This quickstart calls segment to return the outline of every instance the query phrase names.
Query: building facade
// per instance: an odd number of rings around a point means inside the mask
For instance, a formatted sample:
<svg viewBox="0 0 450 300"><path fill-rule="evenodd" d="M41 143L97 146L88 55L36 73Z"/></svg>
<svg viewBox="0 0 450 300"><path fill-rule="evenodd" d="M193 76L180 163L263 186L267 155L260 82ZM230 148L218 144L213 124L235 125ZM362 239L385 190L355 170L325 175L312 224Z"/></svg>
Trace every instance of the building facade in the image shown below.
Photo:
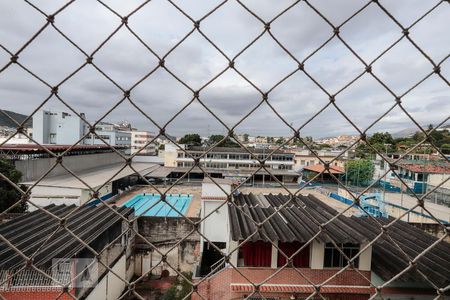
<svg viewBox="0 0 450 300"><path fill-rule="evenodd" d="M33 116L33 139L40 144L46 144L69 145L76 143L82 138L85 132L85 123L81 118L74 114L61 111L56 111L38 110Z"/></svg>
<svg viewBox="0 0 450 300"><path fill-rule="evenodd" d="M293 169L297 171L301 170L307 166L311 166L321 164L319 158L325 162L330 162L333 160L332 166L343 168L345 167L345 162L353 157L353 152L349 151L344 152L341 156L341 151L334 151L318 150L313 153L309 150L300 150L298 151L294 151L295 156Z"/></svg>
<svg viewBox="0 0 450 300"><path fill-rule="evenodd" d="M203 147L181 145L181 149L172 144L165 147L165 167L174 167L173 173L181 175L189 171L190 178L194 178L203 179L204 173L199 167L194 167L194 158L201 157L199 162L201 167L209 173L211 177L222 178L227 178L240 181L245 181L249 184L274 182L279 181L286 183L296 183L299 176L299 174L293 171L294 161L294 154L286 152L269 150L270 149L258 149L250 148L251 154L243 148L218 147L211 149ZM261 169L259 160L265 159L265 168L268 170ZM207 151L207 155L202 155Z"/></svg>
<svg viewBox="0 0 450 300"><path fill-rule="evenodd" d="M155 138L155 134L147 131L132 131L131 134L131 154L133 154L139 151L139 155L156 155L156 144L151 141Z"/></svg>
<svg viewBox="0 0 450 300"><path fill-rule="evenodd" d="M108 144L112 146L118 146L131 147L132 133L129 131L120 130L118 126L111 123L101 122L96 125L95 129L96 135L90 134L85 138L84 143L88 145L103 145L105 144L102 139Z"/></svg>

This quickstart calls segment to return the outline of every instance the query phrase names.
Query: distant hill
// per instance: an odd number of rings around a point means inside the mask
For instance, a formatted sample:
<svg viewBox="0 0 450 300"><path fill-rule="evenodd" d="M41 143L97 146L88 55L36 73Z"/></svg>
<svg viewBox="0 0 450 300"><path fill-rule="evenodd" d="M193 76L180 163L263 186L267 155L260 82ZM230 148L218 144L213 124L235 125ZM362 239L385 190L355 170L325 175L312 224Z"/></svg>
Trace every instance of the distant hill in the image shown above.
<svg viewBox="0 0 450 300"><path fill-rule="evenodd" d="M0 111L1 111L5 113L17 122L20 123L24 121L27 117L26 115L21 114L14 112L0 109ZM0 126L13 127L18 127L15 123L2 113L0 113ZM32 127L32 121L31 119L24 125L27 127Z"/></svg>
<svg viewBox="0 0 450 300"><path fill-rule="evenodd" d="M393 133L392 132L392 137L395 138L399 138L410 137L420 130L416 127L410 127L412 128L407 128L397 132ZM450 130L450 124L445 124L441 126L436 130L442 129L441 130L447 129L448 130ZM427 129L428 127L428 125L422 125L421 124L422 128ZM433 124L433 126L437 126L435 125Z"/></svg>

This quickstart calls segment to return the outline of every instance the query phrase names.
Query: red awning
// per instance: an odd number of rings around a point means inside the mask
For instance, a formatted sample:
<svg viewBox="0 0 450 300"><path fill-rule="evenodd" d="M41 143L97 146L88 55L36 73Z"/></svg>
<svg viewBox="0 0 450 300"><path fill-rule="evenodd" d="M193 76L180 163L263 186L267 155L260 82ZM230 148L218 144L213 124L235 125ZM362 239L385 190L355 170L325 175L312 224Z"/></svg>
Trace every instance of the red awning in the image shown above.
<svg viewBox="0 0 450 300"><path fill-rule="evenodd" d="M289 293L307 293L312 294L315 290L315 288L309 285L271 284L268 284L260 286L260 292ZM320 292L323 294L336 294L334 293L343 294L371 294L375 292L375 289L368 286L346 286L330 285L321 287ZM232 291L237 292L252 292L255 290L251 284L231 284L230 287Z"/></svg>

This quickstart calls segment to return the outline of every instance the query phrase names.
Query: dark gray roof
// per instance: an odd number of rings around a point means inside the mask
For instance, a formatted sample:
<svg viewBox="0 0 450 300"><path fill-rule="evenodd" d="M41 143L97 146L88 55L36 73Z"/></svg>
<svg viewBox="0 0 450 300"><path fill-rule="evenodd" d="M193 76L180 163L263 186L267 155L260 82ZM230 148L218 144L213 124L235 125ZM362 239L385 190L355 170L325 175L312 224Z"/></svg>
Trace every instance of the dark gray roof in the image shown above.
<svg viewBox="0 0 450 300"><path fill-rule="evenodd" d="M282 195L268 195L241 194L234 196L234 200L239 209L230 204L230 219L232 239L236 241L245 239L252 235L258 229L255 223L262 223L270 216L274 214L251 239L253 241L261 240L266 241L273 240L271 241L291 242L295 241L306 242L319 232L319 225L329 220L339 213L331 208L315 197L311 195L306 196L302 195L296 196L289 205L280 209L280 207L290 199L290 196ZM331 235L334 241L340 243L358 243L366 240L365 236L358 233L353 227L354 222L349 218L344 216L338 216L334 221L325 226L328 234ZM325 242L330 241L329 237L325 234L321 234L318 239ZM280 210L275 215L275 209Z"/></svg>
<svg viewBox="0 0 450 300"><path fill-rule="evenodd" d="M306 242L314 236L320 230L316 222L323 223L335 216L338 212L333 209L312 195L295 197L293 203L282 209L261 227L260 231L253 236L251 240L291 242L293 241ZM386 281L395 276L408 267L409 263L404 253L412 260L438 240L437 238L403 221L396 221L387 231L395 243L387 237L383 236L374 243L372 250L372 271ZM285 202L289 200L289 196L283 195L266 195L240 194L234 197L234 202L241 210L237 209L233 204L229 206L232 239L236 241L245 239L258 230L255 223L251 221L247 214L257 223L261 223ZM371 241L382 232L381 226L372 218L339 216L324 228L336 243ZM444 287L450 284L450 243L441 241L417 260L417 269L421 272L438 287ZM398 278L396 282L411 282L426 283L425 278L413 269ZM378 222L383 225L391 223L394 219L378 218ZM323 235L318 239L326 242L328 238Z"/></svg>
<svg viewBox="0 0 450 300"><path fill-rule="evenodd" d="M396 221L387 231L392 239L382 236L374 245L372 251L372 270L384 280L388 280L402 271L410 264L405 256L405 252L412 260L438 240L437 238L403 221ZM444 287L450 284L450 243L441 241L424 255L417 262L417 269L427 276L436 286ZM373 239L381 233L381 228L373 219L352 217L357 224L357 230L362 234L366 235L369 239ZM416 270L412 270L401 276L396 282L404 282L408 281L419 282L423 282L426 280ZM393 218L386 219L381 218L376 220L383 225L393 222ZM397 246L401 247L401 251Z"/></svg>
<svg viewBox="0 0 450 300"><path fill-rule="evenodd" d="M0 234L27 256L32 255L36 250L40 249L32 262L37 266L45 264L55 258L69 258L74 256L86 247L65 229L59 228L60 222L46 213L40 210L34 211L0 225ZM115 212L103 205L97 206L83 207L73 214L68 217L66 221L67 228L73 232L84 242L88 244L95 240L111 226L115 224L121 220L120 214L125 217L133 213L133 209L124 207L114 208ZM2 240L0 242L0 268L13 268L24 264L24 259L15 251ZM65 216L75 208L75 205L70 206L62 205L50 205L45 207L46 210L59 217Z"/></svg>

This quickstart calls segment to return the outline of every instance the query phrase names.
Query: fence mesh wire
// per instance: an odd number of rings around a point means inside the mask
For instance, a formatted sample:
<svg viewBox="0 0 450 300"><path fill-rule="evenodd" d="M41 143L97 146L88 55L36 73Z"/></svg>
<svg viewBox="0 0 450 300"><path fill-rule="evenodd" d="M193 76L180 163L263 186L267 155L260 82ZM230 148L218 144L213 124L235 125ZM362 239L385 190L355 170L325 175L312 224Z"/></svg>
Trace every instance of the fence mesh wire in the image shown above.
<svg viewBox="0 0 450 300"><path fill-rule="evenodd" d="M58 228L48 235L48 239L31 252L23 252L3 234L0 234L1 241L24 259L21 266L8 275L2 275L2 287L14 277L23 278L20 273L33 268L33 277L42 274L40 281L55 282L61 287L58 299L68 296L77 299L68 282L62 283L60 278L52 278L52 273L35 265L34 260L46 243L57 230L65 230L86 247L94 257L101 258L103 251L97 252L77 233L70 229L65 221L83 208L78 206L61 218L29 200L33 190L56 166L61 166L90 191L90 200L98 199L100 190L125 168L129 167L149 186L162 196L158 202L165 202L192 226L192 230L166 251L151 242L133 226L139 216L134 216L131 220L118 213L113 207L102 201L98 204L122 219L130 226L103 249L111 249L123 236L132 234L154 252L159 254L160 261L144 274L130 281L116 273L109 264L100 259L98 263L105 269L119 277L126 287L121 300L133 296L139 299L145 299L136 288L157 267L163 265L184 279L192 287L185 300L194 295L202 300L208 297L198 287L216 273L225 263L245 278L251 286L251 291L245 297L259 297L265 299L264 285L287 268L292 268L306 280L313 289L308 299L326 299L321 288L342 272L352 269L360 273L353 263L364 250L381 239L394 244L410 264L390 280L377 287L370 280L367 284L375 289L371 299L384 299L382 291L402 275L415 268L420 258L448 237L448 228L427 207L426 197L433 191L418 195L408 188L410 193L418 202L389 224L382 224L378 219L371 217L381 232L350 260L325 228L353 208L363 209L360 197L374 186L375 182L356 194L343 182L330 171L330 167L351 148L360 143L365 143L369 149L379 155L390 168L381 178L391 171L404 186L409 187L395 169L396 163L425 144L438 154L443 161L448 162L448 158L437 145L430 134L448 121L449 115L431 131L421 126L403 104L402 100L430 78L440 79L447 87L449 83L441 68L448 58L448 53L441 61L435 61L427 52L426 47L420 46L410 35L416 26L431 16L433 12L448 5L448 1L439 1L420 13L409 26L404 26L382 1L375 0L364 3L339 24L329 19L313 1L294 1L268 19L262 17L243 0L226 0L209 9L201 18L195 18L179 4L171 0L165 1L190 23L187 34L162 55L139 35L130 22L137 13L152 4L150 0L142 2L126 14L118 11L104 1L95 1L115 18L117 26L110 33L92 52L88 52L58 25L59 19L70 16L69 8L78 1L69 1L50 14L41 9L39 2L24 0L26 4L41 15L44 23L25 43L16 49L0 44L1 51L11 59L0 68L0 76L7 76L7 70L14 67L19 68L47 87L48 95L45 99L31 99L33 95L27 95L32 102L39 103L24 122L18 122L4 110L0 113L16 124L16 131L1 146L19 134L27 136L32 142L45 150L49 157L56 158L55 164L39 179L30 186L24 188L10 180L6 174L0 173L1 180L19 192L22 198L0 215L4 216L25 202L58 222ZM290 200L284 203L279 209L292 205L294 200L306 187L287 187L265 163L269 156L293 141L302 143L325 167L322 172L309 179L308 183L324 174L330 174L340 187L348 192L353 201L351 205L334 218L322 223L310 214L319 227L313 238L289 257L280 250L275 242L271 241L272 245L287 257L286 264L262 281L254 282L231 262L231 256L257 233L261 234L263 225L276 215L276 211L261 223L233 201L233 194L246 183L241 183L230 192L224 191L200 160L228 138L235 140L260 165L252 173L265 171L283 190ZM257 231L226 254L200 232L201 224L215 212L211 212L202 219L196 220L189 219L165 198L194 168L198 168L227 195L227 200L221 206L233 207L254 223ZM82 119L89 129L80 140L62 153L56 154L45 145L41 145L28 134L25 125L37 111L43 108L51 99L57 99L68 110ZM37 38L52 28L85 58L84 62L72 70L68 76L59 78L56 84L39 75L21 59L21 54L29 48ZM129 32L135 40L146 49L148 56L156 59L157 63L149 72L131 84L126 86L117 81L96 62L97 54L121 31ZM127 155L110 145L94 128L124 102L131 105L160 132L135 154ZM184 175L164 189L150 181L134 167L133 161L138 154L161 137L168 139L195 162ZM77 99L67 99L59 92L71 78L86 68L96 69L99 80L107 80L120 90L122 94L96 122L89 122L73 104ZM104 184L98 188L93 187L65 165L65 158L72 149L92 134L123 159L123 166L111 178L104 178ZM277 21L301 4L303 9L308 8L329 26L329 37L304 57L297 57L278 37L273 29ZM199 105L227 131L223 139L205 149L200 157L195 157L178 144L168 130L170 124L192 105ZM242 82L251 86L259 97L256 105L232 126L210 107L201 94L226 72L234 72ZM345 25L369 9L375 9L395 23L399 33L398 38L382 50L371 60L364 59L359 49L354 49L344 36ZM330 161L324 161L304 138L303 130L325 110L331 107L360 135L358 139ZM201 86L195 86L187 79L181 78L170 66L171 55L196 32L227 62ZM133 99L135 90L146 80L159 71L163 71L191 92L188 103L172 115L167 122L157 122L154 113ZM207 34L204 28L208 26L208 19L230 2L236 4L233 8L241 10L259 23L260 32L234 56L228 55L217 42ZM327 101L316 113L312 114L299 126L295 126L278 112L272 98L277 88L294 75L304 74ZM276 83L267 89L262 88L240 69L240 58L263 37L272 39L288 59L295 63L296 67L282 78L273 78ZM423 135L423 140L406 151L397 159L389 160L383 153L368 142L368 132L394 109L400 109ZM429 72L400 93L396 91L376 73L373 67L378 61L390 53L401 42L407 42L418 51L429 64ZM363 76L370 76L388 93L392 103L389 108L366 127L362 128L354 122L355 115L347 114L340 108L339 97ZM264 157L258 156L237 137L235 130L256 112L263 105L267 105L290 132L290 136ZM403 217L417 208L423 208L441 227L445 234L414 257L408 256L391 236L390 228ZM321 83L307 66L321 49L334 42L338 42L354 56L359 65L359 73L333 92ZM342 255L348 259L348 263L334 275L319 283L313 282L303 270L292 266L292 258L320 235L326 235ZM169 253L193 234L200 236L224 257L220 264L215 264L207 276L194 280L189 278L167 259ZM424 274L420 272L423 278L435 291L434 299L439 299L450 290L450 286L438 286ZM435 189L445 184L443 180Z"/></svg>

